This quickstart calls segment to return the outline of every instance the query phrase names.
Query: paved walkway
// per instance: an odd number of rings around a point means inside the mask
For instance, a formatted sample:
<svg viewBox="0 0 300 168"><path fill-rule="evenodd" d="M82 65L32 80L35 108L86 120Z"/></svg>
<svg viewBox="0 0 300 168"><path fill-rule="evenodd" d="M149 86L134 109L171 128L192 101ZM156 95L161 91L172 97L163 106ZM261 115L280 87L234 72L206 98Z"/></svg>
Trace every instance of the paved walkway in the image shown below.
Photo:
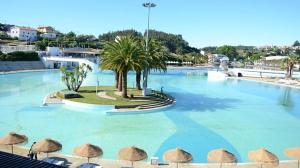
<svg viewBox="0 0 300 168"><path fill-rule="evenodd" d="M89 162L98 164L102 165L105 168L119 168L129 166L130 168L131 164L131 163L126 161L114 160L109 160L98 158L93 158L89 160L91 161ZM49 157L57 157L66 159L69 163L68 164L69 167L73 168L77 167L82 164L87 162L86 158L79 157L71 155L64 155L57 153L51 153L50 152ZM176 168L176 164L164 165L157 166L153 165L152 164L151 166L149 162L138 162L134 163L134 168ZM179 168L219 168L219 164L209 164L205 163L201 164L196 164L192 163L190 164L180 164ZM221 166L224 168L260 168L260 165L253 163L237 163L239 164L231 165L227 165L225 164ZM297 168L297 161L281 161L278 167L275 168ZM18 146L14 146L14 153L19 155L26 156L28 153L28 149L23 147ZM11 150L10 146L8 146L0 145L0 150L6 152L11 152ZM38 155L38 159L44 159L47 155L42 153Z"/></svg>
<svg viewBox="0 0 300 168"><path fill-rule="evenodd" d="M115 98L107 95L106 92L102 91L98 93L97 96L105 99L116 100L118 99Z"/></svg>
<svg viewBox="0 0 300 168"><path fill-rule="evenodd" d="M63 104L63 103L62 99L57 97L56 94L57 93L52 93L48 95L47 95L44 100L43 104Z"/></svg>

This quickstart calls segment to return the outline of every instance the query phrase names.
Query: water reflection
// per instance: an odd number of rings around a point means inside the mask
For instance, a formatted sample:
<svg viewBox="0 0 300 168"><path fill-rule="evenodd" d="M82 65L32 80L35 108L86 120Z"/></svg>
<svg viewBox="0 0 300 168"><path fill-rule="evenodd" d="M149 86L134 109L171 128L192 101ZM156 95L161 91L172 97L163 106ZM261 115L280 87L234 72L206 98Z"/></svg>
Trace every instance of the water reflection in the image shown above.
<svg viewBox="0 0 300 168"><path fill-rule="evenodd" d="M294 105L295 105L293 100L292 95L291 93L292 89L288 87L284 88L284 90L282 94L279 98L278 100L279 104L279 105L283 106L285 110L289 112L293 110L294 109Z"/></svg>

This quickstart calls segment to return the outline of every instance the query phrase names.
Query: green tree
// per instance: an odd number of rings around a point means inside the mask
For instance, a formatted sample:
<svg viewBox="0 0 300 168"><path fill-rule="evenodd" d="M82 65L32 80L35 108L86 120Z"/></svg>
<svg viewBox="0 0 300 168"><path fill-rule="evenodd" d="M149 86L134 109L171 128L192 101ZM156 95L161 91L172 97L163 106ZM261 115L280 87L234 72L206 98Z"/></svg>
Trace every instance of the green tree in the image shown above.
<svg viewBox="0 0 300 168"><path fill-rule="evenodd" d="M89 65L85 64L82 64L76 67L72 70L67 70L67 68L63 66L60 69L60 70L62 73L62 80L65 84L67 86L68 90L71 90L77 92L82 84L84 80L87 76L88 72L91 72L92 70L92 69Z"/></svg>
<svg viewBox="0 0 300 168"><path fill-rule="evenodd" d="M36 41L35 44L36 49L39 50L45 51L47 46L49 45L43 41Z"/></svg>
<svg viewBox="0 0 300 168"><path fill-rule="evenodd" d="M0 30L0 39L4 39L2 40L6 39L11 40L12 39L7 33L3 32Z"/></svg>
<svg viewBox="0 0 300 168"><path fill-rule="evenodd" d="M167 66L166 61L168 60L169 56L167 49L160 44L160 43L153 39L150 39L148 43L148 52L146 51L144 51L144 57L145 59L139 61L142 61L138 64L140 65L142 65L135 68L136 74L136 85L137 89L141 90L141 75L143 70L149 70L165 71L167 70ZM142 43L144 49L146 48L146 44L144 40L143 39Z"/></svg>
<svg viewBox="0 0 300 168"><path fill-rule="evenodd" d="M296 40L293 45L294 47L299 46L300 46L300 42L297 40Z"/></svg>
<svg viewBox="0 0 300 168"><path fill-rule="evenodd" d="M100 40L98 41L107 42L111 42L115 41L116 37L119 36L119 37L126 36L130 36L140 39L144 38L143 37L141 33L135 30L131 29L128 30L116 31L106 33L99 35L98 39Z"/></svg>
<svg viewBox="0 0 300 168"><path fill-rule="evenodd" d="M134 37L130 36L126 36L116 39L115 41L106 43L106 44L102 53L102 58L101 68L104 69L110 69L122 74L122 96L123 98L127 98L127 77L128 71L137 69L142 69L143 64L141 64L141 60L145 60L142 47L141 46L139 40Z"/></svg>
<svg viewBox="0 0 300 168"><path fill-rule="evenodd" d="M294 70L295 64L299 63L300 59L300 56L293 54L291 55L289 55L288 58L285 59L284 62L283 62L286 69L286 78L288 79L292 79L293 72Z"/></svg>
<svg viewBox="0 0 300 168"><path fill-rule="evenodd" d="M253 54L250 58L251 61L255 61L261 59L261 55L259 54Z"/></svg>
<svg viewBox="0 0 300 168"><path fill-rule="evenodd" d="M233 59L237 58L238 54L235 47L227 45L222 46L217 48L217 53L219 54L223 54L227 56L229 56L227 57L231 60L235 60Z"/></svg>
<svg viewBox="0 0 300 168"><path fill-rule="evenodd" d="M295 54L300 56L300 49L296 49L295 52Z"/></svg>

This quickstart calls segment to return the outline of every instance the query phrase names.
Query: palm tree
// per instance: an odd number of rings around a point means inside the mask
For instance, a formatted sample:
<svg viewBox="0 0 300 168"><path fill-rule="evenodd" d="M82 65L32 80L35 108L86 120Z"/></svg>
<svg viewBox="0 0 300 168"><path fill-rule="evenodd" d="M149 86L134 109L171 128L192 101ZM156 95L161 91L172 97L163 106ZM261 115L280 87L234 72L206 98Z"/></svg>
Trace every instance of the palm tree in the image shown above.
<svg viewBox="0 0 300 168"><path fill-rule="evenodd" d="M73 70L69 71L66 67L62 66L60 69L62 73L62 81L64 81L68 89L68 90L72 90L76 92L78 91L82 84L84 80L87 76L88 72L91 72L92 70L91 66L83 63L83 64L80 65L75 67Z"/></svg>
<svg viewBox="0 0 300 168"><path fill-rule="evenodd" d="M122 97L127 98L127 77L128 71L138 69L142 69L143 64L141 63L144 58L142 47L137 39L131 36L124 36L126 37L115 38L117 39L113 42L109 42L105 45L104 50L102 54L102 61L101 68L104 69L108 69L115 70L115 72L117 72L122 75Z"/></svg>
<svg viewBox="0 0 300 168"><path fill-rule="evenodd" d="M167 70L167 66L166 61L168 60L168 56L167 51L163 46L156 41L151 39L150 39L148 43L148 52L144 51L145 58L144 62L141 64L143 64L142 69L135 68L136 70L136 85L137 89L141 90L141 83L140 85L141 79L141 71L144 70L150 70L152 69L161 71L165 71ZM143 43L143 48L145 48L145 40Z"/></svg>
<svg viewBox="0 0 300 168"><path fill-rule="evenodd" d="M286 69L286 78L288 79L292 79L292 76L295 65L296 64L300 62L300 56L293 54L291 55L289 55L288 58L287 57L284 61L284 65Z"/></svg>

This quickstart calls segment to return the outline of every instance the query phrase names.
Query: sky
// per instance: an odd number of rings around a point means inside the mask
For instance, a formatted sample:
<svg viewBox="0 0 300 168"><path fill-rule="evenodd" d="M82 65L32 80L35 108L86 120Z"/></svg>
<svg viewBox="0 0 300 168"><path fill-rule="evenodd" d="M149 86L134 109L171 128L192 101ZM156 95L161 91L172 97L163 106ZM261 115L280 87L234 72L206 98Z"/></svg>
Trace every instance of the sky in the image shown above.
<svg viewBox="0 0 300 168"><path fill-rule="evenodd" d="M229 45L249 45L253 46L274 45L290 45L296 40L300 40L300 0L152 0L157 6L151 10L150 28L170 33L181 34L186 41L193 47L197 47ZM49 25L64 33L73 31L77 34L92 34L96 36L100 34L112 31L128 29L135 29L139 31L144 32L147 26L147 11L141 4L148 0L42 0L1 0L0 7L0 22L5 23L26 26L36 27L42 25Z"/></svg>

